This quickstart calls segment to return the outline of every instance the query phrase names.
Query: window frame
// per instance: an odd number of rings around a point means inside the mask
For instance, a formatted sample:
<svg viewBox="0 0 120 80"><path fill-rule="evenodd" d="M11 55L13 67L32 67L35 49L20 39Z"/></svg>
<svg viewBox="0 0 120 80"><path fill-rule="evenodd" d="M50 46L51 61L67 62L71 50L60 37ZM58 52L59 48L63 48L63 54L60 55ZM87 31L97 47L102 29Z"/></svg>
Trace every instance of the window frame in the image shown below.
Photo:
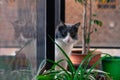
<svg viewBox="0 0 120 80"><path fill-rule="evenodd" d="M55 38L55 30L57 23L58 25L60 21L64 22L65 20L65 0L37 0L37 69L38 69L40 64L44 58L47 59L54 60L54 50L55 52L54 47L55 47L53 42L52 42L48 36L49 34L54 40ZM51 68L53 64L49 62L47 62L46 65L46 69L50 69ZM43 43L46 45L42 45L41 47L41 43ZM43 34L41 37L40 35L43 33ZM40 31L44 31L44 33L42 32ZM41 12L42 10L42 14ZM42 40L41 38L42 36Z"/></svg>

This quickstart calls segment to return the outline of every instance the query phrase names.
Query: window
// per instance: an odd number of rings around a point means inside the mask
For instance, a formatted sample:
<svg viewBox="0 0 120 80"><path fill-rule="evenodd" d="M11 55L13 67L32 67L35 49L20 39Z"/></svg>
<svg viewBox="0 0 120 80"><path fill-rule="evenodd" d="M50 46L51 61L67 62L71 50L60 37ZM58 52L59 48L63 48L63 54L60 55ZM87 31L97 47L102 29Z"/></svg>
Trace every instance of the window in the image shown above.
<svg viewBox="0 0 120 80"><path fill-rule="evenodd" d="M46 0L0 0L0 79L2 80L6 80L9 78L11 79L9 80L14 80L18 79L23 80L31 80L36 74L37 70L37 66L45 59L45 47L46 39L45 41L46 34L45 36L46 30L45 32L46 26Z"/></svg>
<svg viewBox="0 0 120 80"><path fill-rule="evenodd" d="M97 5L98 9L116 9L117 4L117 0L98 0L98 4Z"/></svg>

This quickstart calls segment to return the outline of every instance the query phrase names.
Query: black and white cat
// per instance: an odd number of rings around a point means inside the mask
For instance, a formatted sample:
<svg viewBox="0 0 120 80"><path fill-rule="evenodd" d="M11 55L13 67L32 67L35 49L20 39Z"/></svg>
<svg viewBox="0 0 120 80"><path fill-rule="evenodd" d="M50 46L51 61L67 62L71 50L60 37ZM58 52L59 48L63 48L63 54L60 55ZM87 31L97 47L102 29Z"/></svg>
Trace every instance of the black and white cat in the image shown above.
<svg viewBox="0 0 120 80"><path fill-rule="evenodd" d="M78 29L80 25L80 21L79 23L73 24L68 24L60 23L57 27L56 31L55 32L55 42L65 51L68 56L70 55L71 49L72 49L74 44L77 42L78 38L77 35L78 37L77 33L78 35ZM55 61L58 61L62 59L65 59L65 57L57 46L55 44ZM64 61L59 64L65 68L67 68L67 64L66 61ZM61 68L57 67L56 67L57 70Z"/></svg>

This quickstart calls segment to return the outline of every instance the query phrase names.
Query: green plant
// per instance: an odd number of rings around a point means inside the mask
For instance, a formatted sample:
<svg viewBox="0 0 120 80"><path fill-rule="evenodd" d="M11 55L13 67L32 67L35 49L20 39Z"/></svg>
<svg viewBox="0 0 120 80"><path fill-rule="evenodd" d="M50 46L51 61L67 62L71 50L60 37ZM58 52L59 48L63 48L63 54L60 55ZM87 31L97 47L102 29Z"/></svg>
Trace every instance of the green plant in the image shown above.
<svg viewBox="0 0 120 80"><path fill-rule="evenodd" d="M95 51L92 51L88 53L88 54L83 60L80 64L78 68L79 69L75 69L73 64L72 63L70 59L61 47L55 42L54 41L49 35L50 38L57 46L62 52L63 54L66 58L65 60L62 59L57 62L51 61L53 60L47 60L50 62L54 64L52 68L51 69L44 72L43 72L39 75L37 75L37 79L40 80L96 80L98 75L100 74L105 75L103 76L107 79L105 80L111 80L111 78L107 75L109 74L103 71L94 69L97 65L104 57L100 58L100 60L99 60L88 69L87 67L91 59L95 56L97 55L91 55L93 54L91 53ZM60 65L58 64L63 61L66 61L68 64L69 70L67 70L63 67ZM61 68L61 70L55 70L56 65L57 66ZM107 53L106 56L108 55ZM42 64L44 65L43 62ZM41 68L40 71L41 72Z"/></svg>
<svg viewBox="0 0 120 80"><path fill-rule="evenodd" d="M102 21L99 20L95 18L97 15L92 13L94 12L91 10L93 10L92 5L93 1L98 1L96 0L74 0L77 2L81 4L83 8L83 21L82 25L83 23L82 28L82 54L85 54L89 52L90 47L91 35L92 33L97 31L97 28L96 27L92 27L96 24L98 26L102 27Z"/></svg>

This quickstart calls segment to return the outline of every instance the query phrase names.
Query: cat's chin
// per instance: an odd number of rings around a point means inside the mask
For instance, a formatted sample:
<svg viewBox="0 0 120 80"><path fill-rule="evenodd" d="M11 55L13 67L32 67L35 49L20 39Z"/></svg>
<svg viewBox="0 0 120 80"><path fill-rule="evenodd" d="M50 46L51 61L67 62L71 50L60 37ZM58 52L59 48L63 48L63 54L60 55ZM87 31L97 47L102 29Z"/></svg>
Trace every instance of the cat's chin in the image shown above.
<svg viewBox="0 0 120 80"><path fill-rule="evenodd" d="M70 42L66 41L62 41L66 44L75 44L77 42L75 41L68 41Z"/></svg>
<svg viewBox="0 0 120 80"><path fill-rule="evenodd" d="M60 43L68 45L74 44L78 41L76 40L68 41L61 39L55 39L55 41L59 44Z"/></svg>

